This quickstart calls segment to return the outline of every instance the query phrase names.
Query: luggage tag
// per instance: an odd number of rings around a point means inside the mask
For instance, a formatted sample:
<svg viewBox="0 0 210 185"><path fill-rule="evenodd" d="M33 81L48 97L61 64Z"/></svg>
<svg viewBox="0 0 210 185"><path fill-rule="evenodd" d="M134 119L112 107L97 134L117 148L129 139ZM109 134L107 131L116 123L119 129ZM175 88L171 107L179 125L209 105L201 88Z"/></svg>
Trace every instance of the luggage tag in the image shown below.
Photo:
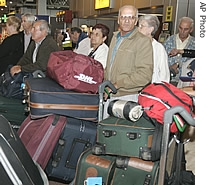
<svg viewBox="0 0 210 185"><path fill-rule="evenodd" d="M102 185L102 177L88 177L87 180L84 181L84 185Z"/></svg>
<svg viewBox="0 0 210 185"><path fill-rule="evenodd" d="M173 116L174 120L179 131L182 132L185 130L186 126L186 124L180 116L176 114L176 115Z"/></svg>

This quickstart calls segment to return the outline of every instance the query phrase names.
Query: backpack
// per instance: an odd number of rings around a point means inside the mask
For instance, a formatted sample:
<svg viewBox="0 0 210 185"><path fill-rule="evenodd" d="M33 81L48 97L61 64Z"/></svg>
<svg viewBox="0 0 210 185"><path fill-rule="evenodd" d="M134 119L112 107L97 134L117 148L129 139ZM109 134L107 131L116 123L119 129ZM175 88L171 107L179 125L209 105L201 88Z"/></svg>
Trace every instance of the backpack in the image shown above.
<svg viewBox="0 0 210 185"><path fill-rule="evenodd" d="M158 83L151 83L146 85L143 89L139 91L138 99L138 103L142 106L147 116L156 120L160 123L163 124L164 114L164 112L174 106L183 106L193 117L193 108L194 110L193 102L193 98L184 92L173 85L167 82L162 82ZM179 124L175 124L177 122L181 123L183 121L181 117L182 116L177 115L176 114L174 118L176 120L171 124L170 129L171 132L174 133L183 128L182 132L183 131L186 125L181 125L181 129Z"/></svg>

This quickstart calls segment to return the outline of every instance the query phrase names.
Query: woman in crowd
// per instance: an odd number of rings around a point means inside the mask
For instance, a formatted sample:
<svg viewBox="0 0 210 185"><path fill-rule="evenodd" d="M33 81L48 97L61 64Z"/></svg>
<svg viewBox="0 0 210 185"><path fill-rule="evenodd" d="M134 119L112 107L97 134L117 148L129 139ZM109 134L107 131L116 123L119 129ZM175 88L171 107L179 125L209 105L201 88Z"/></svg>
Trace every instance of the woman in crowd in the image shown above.
<svg viewBox="0 0 210 185"><path fill-rule="evenodd" d="M9 65L16 65L19 60L22 56L24 52L23 38L18 34L21 26L21 21L18 17L14 16L9 16L6 23L7 36L0 45L0 66L1 66L0 70L0 74L4 73Z"/></svg>
<svg viewBox="0 0 210 185"><path fill-rule="evenodd" d="M153 58L154 66L153 71L152 82L157 82L164 81L169 82L170 80L170 73L168 63L168 56L166 51L162 44L153 38L155 34L159 27L160 23L157 17L157 16L146 14L148 15L141 16L139 19L139 32L147 36L151 39L152 43L153 51Z"/></svg>
<svg viewBox="0 0 210 185"><path fill-rule="evenodd" d="M106 66L107 55L108 57L108 52L109 48L106 43L105 43L108 37L109 32L109 28L105 25L101 24L96 24L92 29L92 31L90 37L91 44L91 48L89 52L89 56L100 62L103 66L104 70Z"/></svg>

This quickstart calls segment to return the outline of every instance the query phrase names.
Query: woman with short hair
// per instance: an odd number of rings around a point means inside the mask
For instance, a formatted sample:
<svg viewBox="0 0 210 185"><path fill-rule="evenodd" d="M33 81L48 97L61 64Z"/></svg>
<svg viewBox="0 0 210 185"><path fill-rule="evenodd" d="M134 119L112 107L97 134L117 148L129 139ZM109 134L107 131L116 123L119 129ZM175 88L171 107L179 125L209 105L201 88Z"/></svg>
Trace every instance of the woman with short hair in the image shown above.
<svg viewBox="0 0 210 185"><path fill-rule="evenodd" d="M24 52L23 43L24 42L22 38L19 33L19 32L21 25L21 21L18 17L14 16L9 16L7 20L6 25L7 36L0 45L0 75L5 72L9 64L10 65L16 65L19 60L22 56Z"/></svg>
<svg viewBox="0 0 210 185"><path fill-rule="evenodd" d="M166 51L163 45L156 40L155 41L154 36L159 27L160 23L158 17L154 15L146 14L148 15L140 16L139 21L139 32L140 32L150 38L152 42L153 52L153 59L154 65L152 78L152 82L159 82L163 81L168 82L170 81L170 73L168 63L168 56Z"/></svg>

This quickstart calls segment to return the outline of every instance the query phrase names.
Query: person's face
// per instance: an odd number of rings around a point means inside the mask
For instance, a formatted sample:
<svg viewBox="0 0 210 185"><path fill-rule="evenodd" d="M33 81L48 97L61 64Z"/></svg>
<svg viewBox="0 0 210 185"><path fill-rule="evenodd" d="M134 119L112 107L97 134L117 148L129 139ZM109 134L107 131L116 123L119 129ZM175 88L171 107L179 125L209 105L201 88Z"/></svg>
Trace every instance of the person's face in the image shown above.
<svg viewBox="0 0 210 185"><path fill-rule="evenodd" d="M139 27L138 28L139 32L147 36L150 36L152 31L152 27L149 27L147 21L145 20L141 20L139 23Z"/></svg>
<svg viewBox="0 0 210 185"><path fill-rule="evenodd" d="M31 31L32 35L32 38L35 42L39 42L40 41L47 35L45 30L42 30L41 32L40 28L40 24L42 23L36 22L35 22L33 26Z"/></svg>
<svg viewBox="0 0 210 185"><path fill-rule="evenodd" d="M77 43L79 37L79 33L75 32L73 33L69 32L69 36L71 40L73 43Z"/></svg>
<svg viewBox="0 0 210 185"><path fill-rule="evenodd" d="M21 19L22 20L21 24L24 30L30 31L29 30L31 29L32 25L32 23L27 21L26 17L24 16L22 16Z"/></svg>
<svg viewBox="0 0 210 185"><path fill-rule="evenodd" d="M118 23L120 27L121 33L123 35L129 32L134 29L135 25L137 24L137 20L136 13L132 8L124 7L126 8L122 9L120 15L118 17Z"/></svg>
<svg viewBox="0 0 210 185"><path fill-rule="evenodd" d="M103 37L103 35L101 29L95 29L93 30L92 31L90 36L91 42L91 46L96 48L105 41L106 37Z"/></svg>
<svg viewBox="0 0 210 185"><path fill-rule="evenodd" d="M188 39L187 38L189 35L193 30L194 29L189 26L191 26L190 22L186 22L182 21L179 26L178 30L179 34L179 38L182 40Z"/></svg>
<svg viewBox="0 0 210 185"><path fill-rule="evenodd" d="M10 25L6 23L6 28L8 36L9 34L10 36L15 29L13 25Z"/></svg>

